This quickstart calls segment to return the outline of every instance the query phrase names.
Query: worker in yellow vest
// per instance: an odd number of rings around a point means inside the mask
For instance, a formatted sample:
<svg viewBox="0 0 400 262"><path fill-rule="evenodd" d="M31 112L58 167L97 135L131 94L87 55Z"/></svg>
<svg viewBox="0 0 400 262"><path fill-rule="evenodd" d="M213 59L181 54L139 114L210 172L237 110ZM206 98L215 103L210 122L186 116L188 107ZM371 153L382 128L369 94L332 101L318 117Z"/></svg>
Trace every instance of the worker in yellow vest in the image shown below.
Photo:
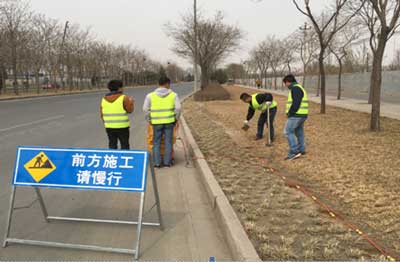
<svg viewBox="0 0 400 262"><path fill-rule="evenodd" d="M111 91L103 97L101 101L101 106L100 110L102 119L108 136L110 149L118 149L118 142L119 140L122 149L130 149L129 140L130 130L130 123L128 114L131 114L134 110L134 101L132 97L127 96L123 94L123 85L122 81L118 80L111 80L108 84L108 89Z"/></svg>
<svg viewBox="0 0 400 262"><path fill-rule="evenodd" d="M178 95L170 89L171 85L171 80L167 77L164 76L159 79L159 87L153 92L147 95L144 102L143 109L146 115L146 119L153 125L153 158L155 168L166 167L170 167L172 164L172 157L173 137L174 127L181 113L181 104ZM160 150L162 137L164 137L164 154L162 160Z"/></svg>
<svg viewBox="0 0 400 262"><path fill-rule="evenodd" d="M290 91L288 95L288 99L286 107L286 112L288 119L285 128L285 134L287 138L289 146L289 151L287 156L284 160L291 160L296 159L306 154L305 143L304 128L304 124L308 117L309 107L308 95L304 87L297 83L296 78L292 75L288 75L283 78L283 83Z"/></svg>
<svg viewBox="0 0 400 262"><path fill-rule="evenodd" d="M270 136L270 141L273 142L274 138L274 122L275 116L277 112L277 102L273 98L272 94L268 93L262 93L250 95L247 93L241 93L240 99L245 103L249 104L247 116L242 129L247 130L249 127L249 122L253 117L256 110L261 111L258 121L257 132L255 140L260 140L263 136L264 126L266 123L270 130L269 134ZM268 119L267 110L269 107L269 123L267 123Z"/></svg>
<svg viewBox="0 0 400 262"><path fill-rule="evenodd" d="M260 89L262 84L262 81L259 79L258 79L254 82L256 82L256 85L258 89Z"/></svg>

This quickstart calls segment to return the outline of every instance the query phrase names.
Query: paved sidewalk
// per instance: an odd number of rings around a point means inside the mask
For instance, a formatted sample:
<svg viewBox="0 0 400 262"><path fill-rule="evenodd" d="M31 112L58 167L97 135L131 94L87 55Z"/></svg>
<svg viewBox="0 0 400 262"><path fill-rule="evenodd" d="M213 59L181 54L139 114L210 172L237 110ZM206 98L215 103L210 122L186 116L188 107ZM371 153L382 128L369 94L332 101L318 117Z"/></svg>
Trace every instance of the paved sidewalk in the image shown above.
<svg viewBox="0 0 400 262"><path fill-rule="evenodd" d="M210 257L214 257L218 260L233 260L214 213L196 168L186 167L183 146L182 142L178 140L176 148L177 165L171 168L156 170L161 202L162 213L165 225L164 232L156 228L143 227L140 260L150 260L207 261ZM57 240L63 242L86 243L118 247L133 248L136 234L136 226L107 225L80 223L56 223L46 224L43 220L37 202L30 209L16 212L17 217L29 216L32 223L25 223L23 227L15 228L17 224L21 224L21 219L16 218L12 235L25 236L28 228L30 237L37 238L46 241ZM51 248L45 248L10 244L10 246L4 249L0 247L0 260L128 260L132 260L134 256L108 253ZM115 206L108 209L108 213L114 213L110 217L118 216L121 220L128 217L134 221L136 212L133 206L137 206L138 200L129 193L112 198L119 198L119 207ZM100 205L96 205L98 209L89 206L91 201L82 201L82 203L74 205L80 216L94 216L97 212L99 217L107 216L100 210ZM153 191L150 176L147 187L146 210L154 203ZM144 220L148 221L157 221L156 213L152 211ZM49 210L53 212L58 209L50 203ZM29 228L36 228L40 230L32 234ZM43 190L45 200L49 199L45 190ZM79 199L82 194L74 194ZM127 197L133 197L130 202ZM104 197L102 193L99 197ZM129 211L134 211L131 215Z"/></svg>
<svg viewBox="0 0 400 262"><path fill-rule="evenodd" d="M371 105L367 103L367 101L362 100L343 97L341 100L337 100L335 96L326 96L326 101L327 105L332 106L338 107L360 112L371 113ZM400 100L398 104L383 102L381 104L381 116L390 118L400 120ZM287 96L288 92L286 91L266 89L259 89L250 86L238 85L244 87L259 90L267 91L271 93L280 95ZM320 97L318 97L314 94L309 94L309 100L316 103L320 103Z"/></svg>

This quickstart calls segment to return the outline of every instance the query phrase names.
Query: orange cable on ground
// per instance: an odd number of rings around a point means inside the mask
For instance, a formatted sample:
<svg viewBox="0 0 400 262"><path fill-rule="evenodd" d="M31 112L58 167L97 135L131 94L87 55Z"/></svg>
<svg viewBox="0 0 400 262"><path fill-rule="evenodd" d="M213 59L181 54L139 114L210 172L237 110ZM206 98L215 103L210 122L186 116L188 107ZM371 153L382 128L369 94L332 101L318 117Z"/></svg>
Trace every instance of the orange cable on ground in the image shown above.
<svg viewBox="0 0 400 262"><path fill-rule="evenodd" d="M309 190L305 187L300 185L296 180L290 179L283 174L273 169L270 169L271 171L285 181L286 185L293 185L294 187L305 195L309 197L328 213L332 218L336 218L341 221L341 223L350 229L357 233L365 240L377 250L390 261L394 262L397 260L393 256L389 255L389 253L374 240L369 236L365 233L360 230L355 224L349 222L343 217L339 215L335 210L324 203L319 199ZM258 158L264 166L266 163L262 158Z"/></svg>
<svg viewBox="0 0 400 262"><path fill-rule="evenodd" d="M341 216L332 208L323 202L312 193L312 191L303 186L301 186L299 182L289 178L288 177L272 168L268 169L283 180L284 180L286 185L292 186L301 192L306 196L310 198L329 214L332 218L336 218L338 220L344 225L350 229L357 233L372 246L377 250L390 261L393 262L400 261L396 259L392 256L382 247L378 243L365 233L360 230L355 224L348 222L345 218ZM192 157L193 160L197 160L201 159L203 160L207 160L206 157ZM261 158L255 158L260 160L261 164L265 166L267 164L265 160ZM187 144L183 141L184 139L180 138L185 148ZM230 158L236 161L241 161L237 159ZM185 156L187 153L185 149ZM265 168L264 171L268 171ZM224 157L231 158L226 156Z"/></svg>

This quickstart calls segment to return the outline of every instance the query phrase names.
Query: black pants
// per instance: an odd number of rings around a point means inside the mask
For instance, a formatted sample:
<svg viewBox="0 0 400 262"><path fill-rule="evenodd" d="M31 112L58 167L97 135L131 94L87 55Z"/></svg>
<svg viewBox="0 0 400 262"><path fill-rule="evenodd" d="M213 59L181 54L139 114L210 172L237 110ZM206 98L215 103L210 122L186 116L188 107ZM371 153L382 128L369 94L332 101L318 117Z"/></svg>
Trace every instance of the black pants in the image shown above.
<svg viewBox="0 0 400 262"><path fill-rule="evenodd" d="M261 113L258 121L257 133L257 137L262 138L263 136L264 126L268 120L267 111ZM276 107L269 110L270 114L270 123L268 123L270 127L270 136L272 142L274 139L274 119L277 112L277 107Z"/></svg>
<svg viewBox="0 0 400 262"><path fill-rule="evenodd" d="M109 148L112 149L118 149L118 140L120 141L121 149L130 149L129 140L130 131L129 128L106 128L107 136L108 134L109 144Z"/></svg>

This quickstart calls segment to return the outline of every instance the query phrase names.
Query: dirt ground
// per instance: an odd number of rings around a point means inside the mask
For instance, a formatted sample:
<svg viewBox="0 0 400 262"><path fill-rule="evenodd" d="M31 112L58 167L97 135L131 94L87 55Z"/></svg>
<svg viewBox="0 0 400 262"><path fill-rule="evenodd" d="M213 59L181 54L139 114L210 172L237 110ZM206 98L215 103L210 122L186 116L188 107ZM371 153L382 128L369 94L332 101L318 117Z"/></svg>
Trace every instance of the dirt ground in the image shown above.
<svg viewBox="0 0 400 262"><path fill-rule="evenodd" d="M280 104L275 124L276 132L276 140L273 147L265 147L266 140L254 141L258 112L251 122L251 129L247 132L240 130L248 108L238 98L242 91L253 93L257 91L231 86L226 88L232 96L230 101L195 102L189 99L184 105L184 113L193 133L208 161L216 177L238 215L262 259L321 260L382 259L381 254L358 234L349 229L318 206L313 200L294 188L288 187L281 178L273 174L270 168L278 170L298 181L349 221L357 225L396 258L400 258L400 160L397 154L400 147L400 121L382 118L383 133L371 133L367 131L369 115L328 106L326 115L319 115L319 105L311 103L310 116L305 126L307 149L307 155L295 161L283 161L288 149L283 130L286 119L284 108L286 97L274 96ZM268 163L263 165L261 159Z"/></svg>

